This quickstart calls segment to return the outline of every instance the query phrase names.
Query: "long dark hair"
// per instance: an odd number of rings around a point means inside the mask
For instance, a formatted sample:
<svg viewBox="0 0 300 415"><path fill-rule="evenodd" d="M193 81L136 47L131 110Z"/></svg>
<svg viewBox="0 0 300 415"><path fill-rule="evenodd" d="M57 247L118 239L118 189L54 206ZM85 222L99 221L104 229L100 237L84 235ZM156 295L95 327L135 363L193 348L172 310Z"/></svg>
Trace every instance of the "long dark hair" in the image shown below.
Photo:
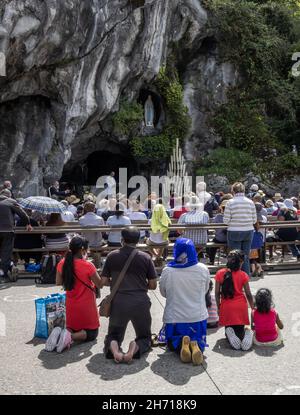
<svg viewBox="0 0 300 415"><path fill-rule="evenodd" d="M242 251L238 250L234 250L229 253L227 260L227 264L226 266L228 269L224 276L224 280L221 286L221 291L222 295L225 299L230 298L231 300L234 296L234 286L232 276L232 272L237 271L240 269L242 261L244 260L244 254Z"/></svg>
<svg viewBox="0 0 300 415"><path fill-rule="evenodd" d="M272 293L269 289L265 288L262 288L258 290L256 294L255 299L256 308L259 313L269 313L269 312L274 306L272 297Z"/></svg>
<svg viewBox="0 0 300 415"><path fill-rule="evenodd" d="M115 213L114 213L118 220L121 216L125 215L124 214L124 209L122 204L118 203L117 202Z"/></svg>
<svg viewBox="0 0 300 415"><path fill-rule="evenodd" d="M88 240L80 236L74 236L70 242L69 246L69 250L65 257L64 266L63 264L62 273L63 287L65 291L70 291L74 288L75 284L74 267L74 256L82 249L88 250Z"/></svg>

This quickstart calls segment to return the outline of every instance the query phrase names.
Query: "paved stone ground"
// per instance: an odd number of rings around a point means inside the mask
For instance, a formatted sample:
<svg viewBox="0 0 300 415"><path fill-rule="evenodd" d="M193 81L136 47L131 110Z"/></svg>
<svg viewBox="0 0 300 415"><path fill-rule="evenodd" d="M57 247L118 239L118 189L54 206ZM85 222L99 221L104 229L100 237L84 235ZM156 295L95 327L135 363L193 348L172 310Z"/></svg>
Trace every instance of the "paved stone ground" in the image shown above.
<svg viewBox="0 0 300 415"><path fill-rule="evenodd" d="M57 292L57 287L36 287L32 280L19 280L17 284L10 284L0 287L0 394L145 394L149 395L164 394L180 395L193 394L300 394L300 302L300 271L292 273L268 273L264 279L251 282L253 294L258 288L266 286L272 289L277 309L285 323L284 336L285 343L283 347L275 349L267 348L255 348L248 352L233 351L229 348L225 339L223 329L210 331L208 335L209 347L205 354L205 363L199 367L181 364L177 356L163 348L156 348L144 358L129 365L119 365L105 359L102 352L104 336L107 328L107 319L102 319L100 335L96 343L78 345L60 355L43 351L45 341L33 338L35 319L34 298ZM150 293L152 304L153 332L158 332L160 328L164 301L158 291ZM126 347L133 336L133 328L129 327L125 343ZM4 317L6 321L6 331L3 325Z"/></svg>

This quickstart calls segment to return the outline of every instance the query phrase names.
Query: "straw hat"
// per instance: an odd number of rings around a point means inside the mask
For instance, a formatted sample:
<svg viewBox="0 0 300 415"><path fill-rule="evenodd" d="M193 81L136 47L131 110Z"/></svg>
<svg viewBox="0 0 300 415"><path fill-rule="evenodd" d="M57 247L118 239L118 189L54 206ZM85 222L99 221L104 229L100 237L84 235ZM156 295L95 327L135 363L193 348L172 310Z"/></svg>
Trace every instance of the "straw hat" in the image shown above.
<svg viewBox="0 0 300 415"><path fill-rule="evenodd" d="M65 200L67 200L69 204L78 204L80 201L79 197L78 199L77 196L73 195L70 196L66 198L68 199Z"/></svg>
<svg viewBox="0 0 300 415"><path fill-rule="evenodd" d="M225 200L227 199L223 200L221 204L220 203L220 208L224 208L224 210L227 204L228 204L229 200Z"/></svg>
<svg viewBox="0 0 300 415"><path fill-rule="evenodd" d="M265 197L266 196L264 192L262 190L258 190L258 194L263 197Z"/></svg>
<svg viewBox="0 0 300 415"><path fill-rule="evenodd" d="M274 198L276 201L283 199L282 198L282 197L281 193L275 193Z"/></svg>
<svg viewBox="0 0 300 415"><path fill-rule="evenodd" d="M91 193L86 193L85 195L84 193L83 199L85 202L89 201L95 203L97 202L97 199L95 195Z"/></svg>

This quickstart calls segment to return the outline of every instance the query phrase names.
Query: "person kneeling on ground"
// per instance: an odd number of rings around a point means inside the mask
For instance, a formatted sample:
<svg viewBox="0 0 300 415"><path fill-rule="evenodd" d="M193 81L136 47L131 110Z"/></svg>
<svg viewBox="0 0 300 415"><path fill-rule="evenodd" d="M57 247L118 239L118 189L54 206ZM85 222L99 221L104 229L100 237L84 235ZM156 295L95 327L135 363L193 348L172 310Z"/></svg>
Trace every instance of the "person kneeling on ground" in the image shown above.
<svg viewBox="0 0 300 415"><path fill-rule="evenodd" d="M111 303L111 312L109 320L109 324L108 333L105 339L104 353L108 359L113 358L116 363L124 362L128 363L135 359L140 358L142 354L150 350L151 346L151 316L150 311L151 303L147 293L148 290L155 290L157 286L157 276L153 262L148 254L135 249L140 237L140 231L135 227L131 226L122 230L122 248L111 252L107 257L101 276L103 283L113 288L117 281L120 274L131 256L131 261L123 279ZM124 354L121 349L122 344L127 326L130 320L134 328L136 335L136 339L130 343L128 351Z"/></svg>
<svg viewBox="0 0 300 415"><path fill-rule="evenodd" d="M256 307L252 314L252 329L253 327L255 332L254 339L254 344L258 346L274 346L272 347L280 346L283 342L282 336L280 330L284 327L282 322L280 319L278 314L274 308L271 290L264 288L260 288L256 294L255 299L255 303Z"/></svg>
<svg viewBox="0 0 300 415"><path fill-rule="evenodd" d="M245 327L250 324L249 320L247 299L251 308L254 309L253 299L249 285L249 277L245 272L241 270L244 259L244 255L242 251L238 250L232 250L228 256L227 267L218 271L215 277L216 284L215 287L215 295L219 313L219 324L225 327L225 334L232 348L237 350L241 349L246 351L251 348L253 341L253 332Z"/></svg>
<svg viewBox="0 0 300 415"><path fill-rule="evenodd" d="M198 256L193 241L186 238L179 238L176 242L174 248L174 261L170 262L163 270L160 280L160 291L162 296L166 298L166 304L163 317L163 321L165 325L165 334L168 347L172 350L180 353L180 358L183 363L187 363L192 362L196 365L200 365L203 361L203 352L206 346L206 338L208 311L206 305L206 295L209 290L210 275L207 267L203 264L198 262Z"/></svg>
<svg viewBox="0 0 300 415"><path fill-rule="evenodd" d="M73 342L80 341L86 342L95 340L98 335L99 325L99 315L96 303L96 295L95 286L100 289L103 285L94 265L86 259L88 247L88 242L84 237L76 236L72 238L69 247L69 251L64 259L61 260L57 266L56 285L62 285L66 293L66 330L56 326L51 333L46 343L45 349L50 352L56 350L59 354L65 349L70 347Z"/></svg>

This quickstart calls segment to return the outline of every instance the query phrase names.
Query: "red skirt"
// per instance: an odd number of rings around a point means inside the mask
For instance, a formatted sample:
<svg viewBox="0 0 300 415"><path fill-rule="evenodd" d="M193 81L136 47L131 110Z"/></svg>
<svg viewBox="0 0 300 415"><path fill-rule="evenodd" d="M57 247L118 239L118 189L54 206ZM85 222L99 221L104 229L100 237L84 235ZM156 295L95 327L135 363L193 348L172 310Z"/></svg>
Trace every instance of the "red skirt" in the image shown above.
<svg viewBox="0 0 300 415"><path fill-rule="evenodd" d="M221 299L219 321L219 325L223 326L242 325L250 325L248 309L248 304L245 296L239 296L232 299Z"/></svg>

